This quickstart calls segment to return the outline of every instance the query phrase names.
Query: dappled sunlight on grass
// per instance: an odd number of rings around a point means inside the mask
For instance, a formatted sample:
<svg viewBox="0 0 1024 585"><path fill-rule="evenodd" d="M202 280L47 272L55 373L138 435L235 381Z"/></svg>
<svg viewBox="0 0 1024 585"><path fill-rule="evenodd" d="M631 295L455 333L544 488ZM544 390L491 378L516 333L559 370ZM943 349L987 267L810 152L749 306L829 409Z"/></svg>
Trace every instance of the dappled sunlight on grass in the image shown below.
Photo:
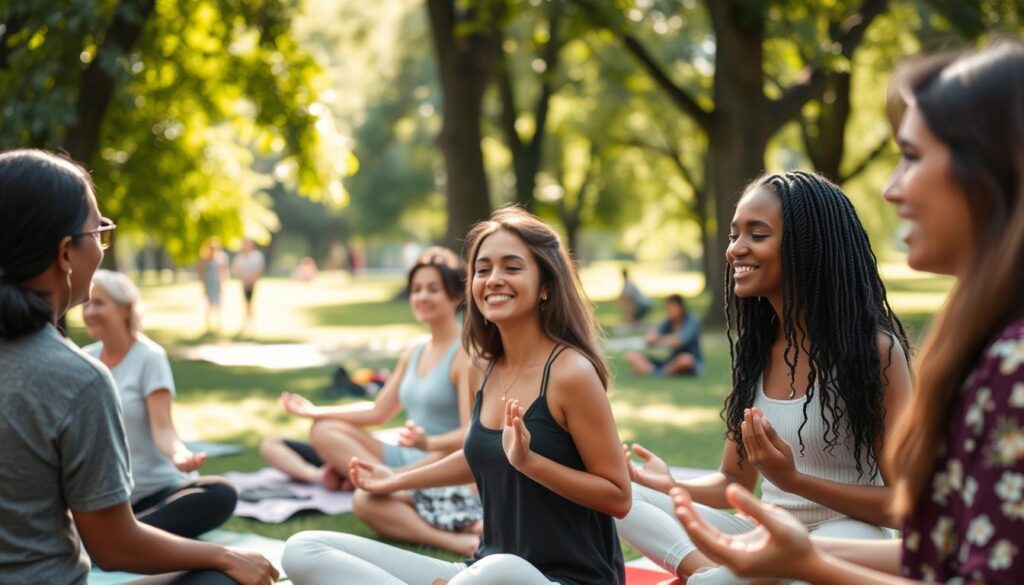
<svg viewBox="0 0 1024 585"><path fill-rule="evenodd" d="M587 294L594 301L616 300L622 289L621 271L623 266L629 266L631 280L635 281L644 293L653 297L663 297L676 293L689 297L696 296L704 289L704 275L698 272L668 272L653 266L641 265L630 265L619 262L596 262L580 270L580 276Z"/></svg>
<svg viewBox="0 0 1024 585"><path fill-rule="evenodd" d="M199 400L179 401L174 406L175 423L180 434L187 438L200 437L206 440L222 441L246 437L245 444L256 445L262 437L273 434L283 434L287 436L301 436L303 427L308 432L309 422L292 416L282 421L275 415L281 411L276 400L263 397L247 397L231 400L225 400L214 398Z"/></svg>
<svg viewBox="0 0 1024 585"><path fill-rule="evenodd" d="M617 422L625 426L636 425L664 425L685 428L693 425L719 421L718 409L709 407L694 407L665 404L638 407L624 400L613 400L612 407Z"/></svg>

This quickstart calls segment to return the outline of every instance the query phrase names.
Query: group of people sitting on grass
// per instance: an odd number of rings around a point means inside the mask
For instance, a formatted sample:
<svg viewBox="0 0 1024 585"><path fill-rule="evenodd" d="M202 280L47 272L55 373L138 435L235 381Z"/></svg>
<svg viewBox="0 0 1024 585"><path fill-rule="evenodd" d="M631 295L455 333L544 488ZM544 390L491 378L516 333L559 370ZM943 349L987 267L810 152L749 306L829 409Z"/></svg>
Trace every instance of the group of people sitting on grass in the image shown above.
<svg viewBox="0 0 1024 585"><path fill-rule="evenodd" d="M503 208L473 227L466 240L468 275L452 252L431 249L409 272L410 305L431 336L402 355L392 379L370 407L325 408L288 393L280 399L287 412L313 419L309 444L271 437L260 447L265 458L297 479L357 487L356 513L385 537L426 543L469 556L467 561L444 561L355 535L316 531L290 537L282 561L294 584L624 584L620 537L686 583L727 583L797 579L814 583L1017 582L1024 566L1020 533L1024 516L1024 142L1024 43L1003 40L976 51L920 57L901 67L890 89L889 108L902 159L883 192L909 226L904 236L911 268L955 276L957 282L916 359L903 326L890 307L868 237L851 203L838 187L816 174L798 171L766 175L752 182L739 199L730 229L726 298L733 387L723 408L726 430L720 469L705 477L678 483L660 458L640 445L621 444L608 395L612 375L599 350L595 318L568 253L551 227L519 208ZM278 573L259 555L187 539L234 502L217 481L189 477L205 458L183 447L168 414L174 389L163 352L137 330L137 293L117 277L95 272L113 225L100 214L87 173L71 161L36 150L0 153L0 462L0 582L84 583L90 566L161 575L145 582L267 584ZM70 307L85 303L87 328L100 342L82 351L60 335L55 323ZM380 443L364 430L405 408L410 419L398 447ZM195 509L176 511L194 496ZM750 495L760 478L762 498Z"/></svg>

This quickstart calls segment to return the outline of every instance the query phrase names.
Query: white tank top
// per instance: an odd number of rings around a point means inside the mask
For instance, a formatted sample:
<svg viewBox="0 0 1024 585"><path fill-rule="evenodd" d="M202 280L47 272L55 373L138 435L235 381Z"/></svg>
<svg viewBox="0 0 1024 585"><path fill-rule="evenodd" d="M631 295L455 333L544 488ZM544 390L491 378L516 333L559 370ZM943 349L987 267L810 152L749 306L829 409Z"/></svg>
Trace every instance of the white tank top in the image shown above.
<svg viewBox="0 0 1024 585"><path fill-rule="evenodd" d="M862 448L862 467L864 474L859 478L853 451L853 440L844 421L839 430L840 438L830 452L826 452L825 425L821 418L820 394L816 392L808 405L807 412L807 422L801 434L804 442L802 455L798 433L803 417L804 397L788 400L773 399L766 396L763 387L763 378L759 378L753 406L760 408L776 431L791 447L797 470L808 475L840 483L866 485L884 485L879 473L873 479L869 477L869 465L866 450ZM844 517L845 515L802 497L782 490L766 478L762 477L762 500L786 510L807 526L812 527L822 522Z"/></svg>

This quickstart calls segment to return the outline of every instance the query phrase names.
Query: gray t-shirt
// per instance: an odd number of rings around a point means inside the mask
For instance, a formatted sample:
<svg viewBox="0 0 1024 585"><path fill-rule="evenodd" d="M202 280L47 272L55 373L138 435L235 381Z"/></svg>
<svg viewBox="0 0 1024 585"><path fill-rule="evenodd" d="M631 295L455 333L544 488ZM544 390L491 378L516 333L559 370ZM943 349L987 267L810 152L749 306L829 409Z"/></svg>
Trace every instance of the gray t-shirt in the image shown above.
<svg viewBox="0 0 1024 585"><path fill-rule="evenodd" d="M51 324L40 331L12 341L0 340L0 583L86 583L90 562L76 531L69 511L95 511L128 501L131 488L130 464L118 397L109 371L60 335Z"/></svg>
<svg viewBox="0 0 1024 585"><path fill-rule="evenodd" d="M168 457L160 451L153 440L147 403L148 397L157 390L166 389L174 396L175 390L172 372L165 350L151 339L140 333L122 361L111 369L120 397L131 461L134 484L131 498L132 504L161 490L186 482L191 477L176 468ZM91 356L99 360L104 347L101 341L82 348Z"/></svg>

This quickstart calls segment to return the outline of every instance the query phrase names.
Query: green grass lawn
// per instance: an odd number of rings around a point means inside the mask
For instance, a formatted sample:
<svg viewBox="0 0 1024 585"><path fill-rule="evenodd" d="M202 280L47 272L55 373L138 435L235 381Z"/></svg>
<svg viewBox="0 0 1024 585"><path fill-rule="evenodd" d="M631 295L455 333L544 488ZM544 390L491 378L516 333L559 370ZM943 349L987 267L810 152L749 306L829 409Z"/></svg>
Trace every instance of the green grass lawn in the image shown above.
<svg viewBox="0 0 1024 585"><path fill-rule="evenodd" d="M210 460L202 471L210 475L231 470L253 471L263 466L256 449L262 437L274 433L304 439L309 423L286 415L275 404L281 391L299 392L320 403L330 400L324 394L333 365L294 369L224 366L181 358L184 351L202 344L303 342L335 347L347 366L388 367L394 360L394 350L425 332L413 320L406 302L395 298L403 283L401 276L350 277L340 274L324 274L310 284L281 279L265 279L257 291L257 321L243 337L235 334L241 323L241 293L235 281L225 292L224 334L209 334L204 331L200 286L194 281L144 287L147 333L169 349L178 390L174 413L179 432L187 438L234 442L246 447L242 455ZM632 375L619 352L609 356L615 376L610 397L623 441L639 441L674 465L716 469L722 451L724 427L718 414L729 387L729 356L724 331L710 330L702 337L707 371L701 378L645 378ZM895 265L884 267L893 306L906 321L916 341L948 290L950 280L922 275ZM275 526L237 517L228 522L227 529L284 539L298 531L310 529L334 530L372 536L371 532L350 514L332 517L307 513ZM614 299L620 285L615 265L603 265L583 271L584 286L595 303L599 321L611 333L622 323ZM634 270L634 274L646 291L661 297L677 290L692 296L703 286L698 274ZM80 343L87 342L78 310L69 317L71 336ZM709 299L697 296L691 303L692 310L702 314ZM660 313L647 318L654 324ZM627 558L637 554L627 549Z"/></svg>

